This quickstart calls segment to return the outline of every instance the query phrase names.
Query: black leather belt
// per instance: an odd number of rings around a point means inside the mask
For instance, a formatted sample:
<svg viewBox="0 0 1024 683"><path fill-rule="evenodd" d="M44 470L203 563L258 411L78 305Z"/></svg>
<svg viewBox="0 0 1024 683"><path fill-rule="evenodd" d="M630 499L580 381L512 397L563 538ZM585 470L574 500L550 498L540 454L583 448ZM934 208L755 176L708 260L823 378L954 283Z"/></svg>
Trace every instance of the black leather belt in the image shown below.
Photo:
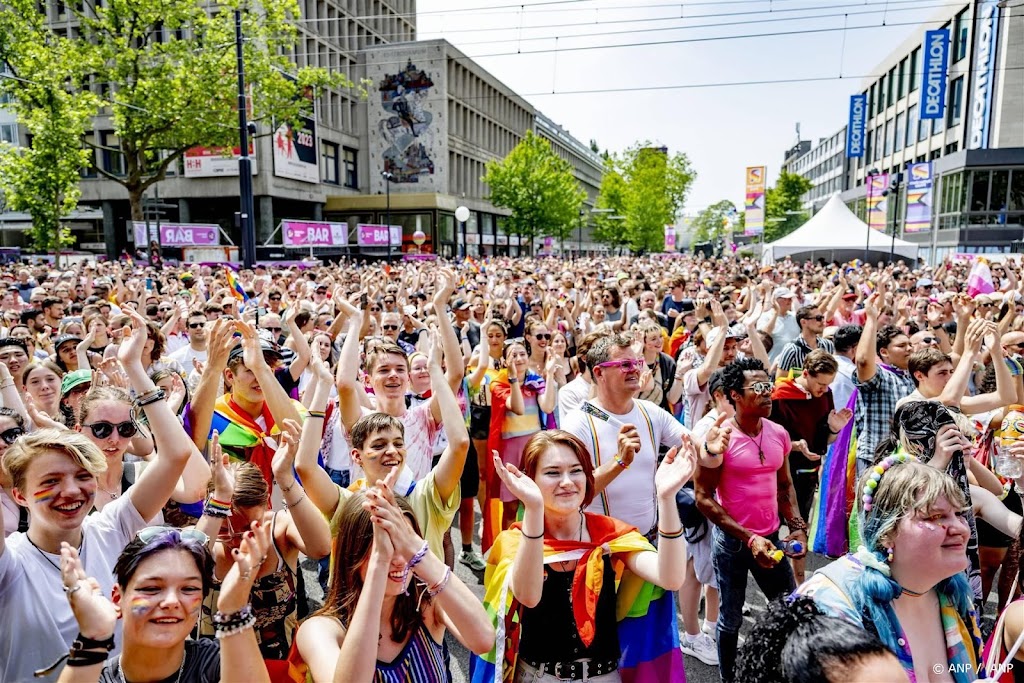
<svg viewBox="0 0 1024 683"><path fill-rule="evenodd" d="M590 659L583 659L572 661L535 663L524 659L524 663L538 670L541 675L548 674L564 680L585 680L613 672L618 669L618 660L597 661Z"/></svg>

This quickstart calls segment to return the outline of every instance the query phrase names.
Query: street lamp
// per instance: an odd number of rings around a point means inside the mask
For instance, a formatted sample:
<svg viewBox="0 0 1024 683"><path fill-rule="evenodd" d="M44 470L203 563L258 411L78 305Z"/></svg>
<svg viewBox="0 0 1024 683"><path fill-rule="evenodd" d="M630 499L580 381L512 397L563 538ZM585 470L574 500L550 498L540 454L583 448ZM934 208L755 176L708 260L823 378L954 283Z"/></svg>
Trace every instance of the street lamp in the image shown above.
<svg viewBox="0 0 1024 683"><path fill-rule="evenodd" d="M578 239L577 258L582 258L582 239L583 219L585 215L585 211L582 207L579 211L578 220Z"/></svg>
<svg viewBox="0 0 1024 683"><path fill-rule="evenodd" d="M867 171L866 178L867 182L866 189L866 210L865 215L869 217L868 211L870 211L870 201L873 195L873 177L880 175L880 171L876 167ZM863 262L866 267L868 261L868 257L870 245L870 240L871 232L870 221L868 221L868 227Z"/></svg>
<svg viewBox="0 0 1024 683"><path fill-rule="evenodd" d="M466 241L466 223L470 216L470 210L464 206L459 206L455 211L455 218L460 222L460 230L462 237L462 257L464 258L468 256L468 247Z"/></svg>
<svg viewBox="0 0 1024 683"><path fill-rule="evenodd" d="M386 184L386 224L388 239L388 262L390 263L393 258L393 242L391 230L390 184L394 179L394 175L387 171L383 171L381 175Z"/></svg>
<svg viewBox="0 0 1024 683"><path fill-rule="evenodd" d="M890 263L894 262L894 252L897 226L898 222L899 208L900 189L903 179L903 172L898 172L893 174L888 188L881 193L883 197L891 195L894 197L894 205L890 255ZM887 221L888 219L888 206L887 208Z"/></svg>
<svg viewBox="0 0 1024 683"><path fill-rule="evenodd" d="M242 21L241 11L237 8L234 12L235 32L235 41L238 83L237 102L239 121L240 150L239 161L240 189L240 210L237 221L242 235L242 256L244 268L250 269L255 265L256 245L254 219L254 202L252 182L251 160L249 156L249 135L255 132L255 124L247 122L247 108L243 50Z"/></svg>

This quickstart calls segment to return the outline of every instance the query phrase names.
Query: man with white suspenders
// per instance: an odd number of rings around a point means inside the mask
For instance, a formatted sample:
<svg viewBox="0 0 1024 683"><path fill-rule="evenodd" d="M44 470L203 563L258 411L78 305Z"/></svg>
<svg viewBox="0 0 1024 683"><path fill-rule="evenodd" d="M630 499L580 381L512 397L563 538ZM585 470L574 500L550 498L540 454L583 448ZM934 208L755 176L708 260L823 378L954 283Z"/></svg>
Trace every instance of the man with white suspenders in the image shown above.
<svg viewBox="0 0 1024 683"><path fill-rule="evenodd" d="M595 488L599 492L587 510L617 518L635 527L650 538L656 537L657 521L654 475L658 464L659 446L679 446L690 434L672 415L653 403L633 398L640 387L640 376L644 368L644 360L632 346L632 340L626 335L616 334L597 340L587 353L587 365L593 374L596 397L563 416L561 428L581 439L590 453L595 466Z"/></svg>

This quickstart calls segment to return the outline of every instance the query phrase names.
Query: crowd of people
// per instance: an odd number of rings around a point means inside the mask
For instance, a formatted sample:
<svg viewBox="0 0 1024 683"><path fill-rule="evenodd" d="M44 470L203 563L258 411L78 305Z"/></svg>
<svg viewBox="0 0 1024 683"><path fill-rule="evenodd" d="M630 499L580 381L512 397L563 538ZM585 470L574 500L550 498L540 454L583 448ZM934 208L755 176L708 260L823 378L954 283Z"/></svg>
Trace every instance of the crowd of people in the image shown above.
<svg viewBox="0 0 1024 683"><path fill-rule="evenodd" d="M473 682L682 682L688 657L719 668L722 681L1024 681L1024 603L1019 596L1024 449L1024 277L1014 259L994 263L984 294L968 286L969 263L947 260L940 265L782 262L767 267L745 258L664 255L573 260L509 258L254 267L109 262L0 267L0 621L0 681L125 682L162 681L451 682L454 638L469 652ZM750 576L769 603L752 628L743 629ZM810 551L829 561L812 572Z"/></svg>

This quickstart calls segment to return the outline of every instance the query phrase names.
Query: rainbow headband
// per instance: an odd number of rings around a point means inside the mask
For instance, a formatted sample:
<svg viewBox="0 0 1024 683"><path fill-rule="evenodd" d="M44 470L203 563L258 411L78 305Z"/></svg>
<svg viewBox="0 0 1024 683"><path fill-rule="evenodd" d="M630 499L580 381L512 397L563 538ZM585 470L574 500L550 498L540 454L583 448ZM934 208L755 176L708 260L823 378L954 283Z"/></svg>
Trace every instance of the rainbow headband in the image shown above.
<svg viewBox="0 0 1024 683"><path fill-rule="evenodd" d="M872 468L871 474L865 483L862 492L863 511L865 512L872 510L874 494L882 477L893 465L905 463L914 460L918 460L915 456L900 451L898 451L892 455L887 457Z"/></svg>

